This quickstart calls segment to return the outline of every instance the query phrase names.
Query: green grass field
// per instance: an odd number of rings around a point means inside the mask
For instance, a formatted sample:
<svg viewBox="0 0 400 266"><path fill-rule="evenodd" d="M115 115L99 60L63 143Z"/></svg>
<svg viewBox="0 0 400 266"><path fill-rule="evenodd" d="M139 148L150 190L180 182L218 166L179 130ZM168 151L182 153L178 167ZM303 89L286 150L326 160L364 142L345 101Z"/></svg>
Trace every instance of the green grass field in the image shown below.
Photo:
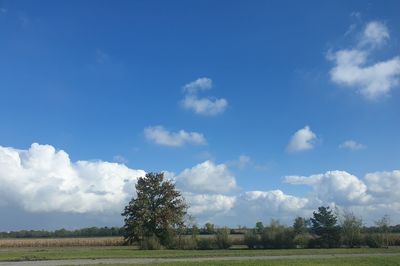
<svg viewBox="0 0 400 266"><path fill-rule="evenodd" d="M171 258L194 257L242 256L294 255L323 254L355 254L366 253L370 254L377 253L398 253L400 256L400 248L397 247L377 249L366 248L344 249L298 249L276 250L209 250L205 251L193 250L159 250L155 251L147 250L136 250L130 247L65 247L63 248L6 248L0 249L0 261L36 260L74 259L118 258Z"/></svg>
<svg viewBox="0 0 400 266"><path fill-rule="evenodd" d="M375 265L384 266L396 266L400 265L400 256L395 256L393 257L379 257L357 258L340 258L318 259L291 259L263 260L241 261L237 261L233 260L229 261L217 261L195 262L182 262L166 263L152 264L150 265L167 266L171 266L173 265L182 266L232 266L230 265L237 266L280 266L313 266L317 265L322 266L335 266L339 265L344 266L377 266ZM100 264L106 266L121 266L121 264ZM135 264L123 264L132 266Z"/></svg>

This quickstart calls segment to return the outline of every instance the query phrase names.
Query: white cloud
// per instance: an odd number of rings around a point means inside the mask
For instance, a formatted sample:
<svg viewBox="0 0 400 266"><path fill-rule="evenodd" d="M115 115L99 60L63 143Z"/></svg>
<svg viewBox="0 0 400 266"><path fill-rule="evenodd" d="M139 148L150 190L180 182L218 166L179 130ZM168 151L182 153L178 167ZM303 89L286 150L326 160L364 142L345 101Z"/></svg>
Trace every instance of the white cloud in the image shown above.
<svg viewBox="0 0 400 266"><path fill-rule="evenodd" d="M272 218L278 218L283 222L291 224L295 215L302 215L307 216L311 214L313 209L309 205L309 199L288 195L279 190L272 190L270 191L250 191L234 196L229 196L221 194L199 194L187 192L183 194L190 206L189 213L193 215L199 223L211 222L220 225L226 225L233 226L242 225L253 226L256 221L262 221L267 222Z"/></svg>
<svg viewBox="0 0 400 266"><path fill-rule="evenodd" d="M400 58L396 56L390 59L382 61L377 61L372 63L369 59L373 54L374 49L380 47L388 41L390 37L389 32L385 25L378 21L374 21L367 24L359 42L357 48L339 50L333 53L329 52L327 58L335 63L334 67L330 71L330 76L332 81L340 85L354 89L368 99L376 99L382 96L388 95L392 89L400 84Z"/></svg>
<svg viewBox="0 0 400 266"><path fill-rule="evenodd" d="M369 99L375 99L381 96L387 95L393 88L399 84L400 72L400 57L395 57L386 61L382 61L368 66L364 66L367 60L368 53L357 50L341 50L328 57L337 64L330 70L331 80L341 85L355 88L364 96Z"/></svg>
<svg viewBox="0 0 400 266"><path fill-rule="evenodd" d="M365 181L368 187L369 193L375 197L375 198L379 198L379 202L385 203L396 202L400 202L400 195L399 191L400 187L400 170L396 170L392 171L388 171L369 173L365 175Z"/></svg>
<svg viewBox="0 0 400 266"><path fill-rule="evenodd" d="M347 140L343 142L343 143L339 145L339 148L348 149L354 151L364 149L366 148L366 146L353 140Z"/></svg>
<svg viewBox="0 0 400 266"><path fill-rule="evenodd" d="M272 190L270 191L250 191L245 193L241 196L241 200L249 203L247 208L260 208L260 207L264 209L264 211L268 209L269 212L273 212L277 213L282 212L293 212L305 207L309 200L305 198L301 198L285 194L280 190Z"/></svg>
<svg viewBox="0 0 400 266"><path fill-rule="evenodd" d="M372 21L367 24L365 28L360 41L360 45L370 45L373 47L380 46L384 44L390 39L390 35L386 25L379 21Z"/></svg>
<svg viewBox="0 0 400 266"><path fill-rule="evenodd" d="M316 133L312 132L309 126L305 126L304 128L300 129L296 132L294 134L291 138L287 147L287 151L290 152L297 152L302 151L309 150L313 148L317 138Z"/></svg>
<svg viewBox="0 0 400 266"><path fill-rule="evenodd" d="M312 213L312 208L310 208L308 199L285 194L280 190L272 190L270 191L248 191L236 196L234 204L229 211L226 211L221 215L214 214L213 219L220 224L227 224L233 226L241 225L254 226L255 222L259 221L268 222L273 218L278 219L284 223L291 224L297 215L307 216L306 217Z"/></svg>
<svg viewBox="0 0 400 266"><path fill-rule="evenodd" d="M228 105L228 103L226 99L221 98L221 99L199 98L197 96L193 95L186 95L182 102L183 106L187 109L192 110L197 114L213 116L221 113L224 112Z"/></svg>
<svg viewBox="0 0 400 266"><path fill-rule="evenodd" d="M185 191L195 192L200 193L225 193L230 191L236 188L236 181L234 177L230 172L228 168L225 164L216 164L211 161L207 160L202 163L198 164L191 168L188 168L182 171L176 178L176 182L178 187Z"/></svg>
<svg viewBox="0 0 400 266"><path fill-rule="evenodd" d="M323 174L319 174L306 177L304 176L286 176L284 180L286 183L295 184L304 184L313 187L317 199L327 203L334 202L340 204L367 204L371 199L370 195L367 194L367 186L355 176L343 171L329 171Z"/></svg>
<svg viewBox="0 0 400 266"><path fill-rule="evenodd" d="M188 93L197 93L198 91L207 90L211 89L213 85L212 80L209 78L204 77L202 78L198 78L198 79L187 84L183 87L184 91Z"/></svg>
<svg viewBox="0 0 400 266"><path fill-rule="evenodd" d="M225 164L216 164L210 161L206 161L191 168L185 169L177 176L171 172L165 171L166 178L174 181L190 205L189 212L194 215L198 222L210 221L220 225L236 226L240 225L253 226L256 221L268 222L272 217L290 225L297 214L307 217L319 206L327 205L350 209L362 217L366 223L372 223L386 213L390 214L394 223L400 223L400 195L398 191L400 184L400 170L368 173L361 179L345 171L330 171L320 174L308 176L286 176L284 182L294 185L306 185L312 188L312 192L302 196L287 194L280 190L254 191L243 191L238 193L235 178ZM61 213L77 218L86 216L85 225L91 224L95 221L107 221L111 217L118 217L123 208L135 193L134 186L138 178L145 175L145 171L132 169L122 164L99 161L71 161L67 153L50 145L42 145L34 143L29 149L23 150L7 147L0 147L0 212L5 213L10 209L25 210L18 217L46 214L48 218Z"/></svg>
<svg viewBox="0 0 400 266"><path fill-rule="evenodd" d="M18 206L29 212L52 212L97 213L107 212L117 213L121 211L123 207L132 195L136 181L140 176L144 176L145 171L131 169L121 164L99 161L83 161L71 162L67 153L61 150L57 151L53 146L34 143L28 150L20 150L8 147L0 147L0 200L9 204Z"/></svg>
<svg viewBox="0 0 400 266"><path fill-rule="evenodd" d="M187 84L183 87L185 94L184 98L181 103L184 108L193 111L197 114L211 116L217 115L225 111L228 105L228 101L224 98L206 97L199 97L198 94L201 91L208 90L212 89L213 85L212 80L204 77L196 80Z"/></svg>
<svg viewBox="0 0 400 266"><path fill-rule="evenodd" d="M361 179L344 171L329 171L323 174L319 174L310 176L288 176L283 180L287 183L297 185L301 184L311 186L314 192L307 196L314 207L322 205L331 205L346 209L350 209L363 218L365 222L371 224L376 220L385 214L389 214L397 224L400 222L400 195L398 192L400 185L400 170L388 171L368 173Z"/></svg>
<svg viewBox="0 0 400 266"><path fill-rule="evenodd" d="M155 126L151 127L144 128L144 133L146 138L151 141L157 144L167 146L177 147L182 146L186 144L200 145L204 145L207 143L205 138L203 134L195 132L187 132L183 130L176 132L170 132L161 126Z"/></svg>
<svg viewBox="0 0 400 266"><path fill-rule="evenodd" d="M189 204L190 208L189 207L189 212L197 218L202 218L208 220L212 216L216 214L224 214L231 209L234 205L236 200L236 196L228 196L220 194L197 194L189 192L182 193L186 200Z"/></svg>
<svg viewBox="0 0 400 266"><path fill-rule="evenodd" d="M400 222L400 197L397 192L400 185L400 170L389 172L379 172L366 174L363 180L345 171L329 171L325 173L309 176L285 176L285 182L294 185L306 185L312 187L312 192L304 196L296 196L287 194L280 190L260 191L248 191L240 194L228 196L215 191L216 194L189 192L185 194L193 209L189 211L201 222L211 221L218 224L235 226L239 224L252 226L257 221L268 222L272 217L290 225L298 214L307 218L321 205L336 207L340 209L350 209L363 218L366 223L371 224L385 213L390 213L394 222Z"/></svg>

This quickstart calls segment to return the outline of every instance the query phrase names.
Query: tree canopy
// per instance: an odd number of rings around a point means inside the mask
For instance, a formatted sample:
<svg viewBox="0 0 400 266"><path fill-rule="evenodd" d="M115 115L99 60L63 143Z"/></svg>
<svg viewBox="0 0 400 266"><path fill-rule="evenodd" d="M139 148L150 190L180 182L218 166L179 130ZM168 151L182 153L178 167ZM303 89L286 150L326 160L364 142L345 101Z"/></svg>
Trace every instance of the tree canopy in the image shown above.
<svg viewBox="0 0 400 266"><path fill-rule="evenodd" d="M312 232L319 236L318 243L321 247L334 247L338 246L340 238L340 228L337 224L337 217L332 211L329 207L322 206L318 208L318 212L313 212L313 217L310 219L312 224Z"/></svg>
<svg viewBox="0 0 400 266"><path fill-rule="evenodd" d="M155 237L164 245L168 245L176 230L184 226L184 219L187 213L187 205L179 190L177 190L172 182L164 179L164 173L149 173L144 177L139 178L136 187L136 194L125 208L123 214L125 223L124 227L125 231L124 238L129 243L145 240L146 238Z"/></svg>

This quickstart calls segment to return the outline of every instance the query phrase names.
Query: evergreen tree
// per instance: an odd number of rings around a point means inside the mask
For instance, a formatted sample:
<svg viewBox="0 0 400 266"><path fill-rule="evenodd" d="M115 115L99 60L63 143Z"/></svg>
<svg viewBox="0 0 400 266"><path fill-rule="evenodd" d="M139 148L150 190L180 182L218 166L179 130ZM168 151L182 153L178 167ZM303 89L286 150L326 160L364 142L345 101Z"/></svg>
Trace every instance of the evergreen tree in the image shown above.
<svg viewBox="0 0 400 266"><path fill-rule="evenodd" d="M316 234L319 238L317 242L320 247L336 247L339 245L340 235L340 228L337 224L337 217L332 211L329 207L322 206L318 208L318 212L313 212L313 218L311 218L312 226L312 232Z"/></svg>

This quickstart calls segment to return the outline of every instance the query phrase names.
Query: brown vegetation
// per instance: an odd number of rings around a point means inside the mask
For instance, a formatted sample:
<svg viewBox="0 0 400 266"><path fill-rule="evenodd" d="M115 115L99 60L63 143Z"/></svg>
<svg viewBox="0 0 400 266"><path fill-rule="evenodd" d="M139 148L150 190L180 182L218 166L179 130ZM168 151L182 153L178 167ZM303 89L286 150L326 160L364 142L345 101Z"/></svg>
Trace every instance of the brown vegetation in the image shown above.
<svg viewBox="0 0 400 266"><path fill-rule="evenodd" d="M28 247L62 247L85 246L120 246L124 244L123 237L93 237L91 238L54 238L32 239L0 239L0 248Z"/></svg>

